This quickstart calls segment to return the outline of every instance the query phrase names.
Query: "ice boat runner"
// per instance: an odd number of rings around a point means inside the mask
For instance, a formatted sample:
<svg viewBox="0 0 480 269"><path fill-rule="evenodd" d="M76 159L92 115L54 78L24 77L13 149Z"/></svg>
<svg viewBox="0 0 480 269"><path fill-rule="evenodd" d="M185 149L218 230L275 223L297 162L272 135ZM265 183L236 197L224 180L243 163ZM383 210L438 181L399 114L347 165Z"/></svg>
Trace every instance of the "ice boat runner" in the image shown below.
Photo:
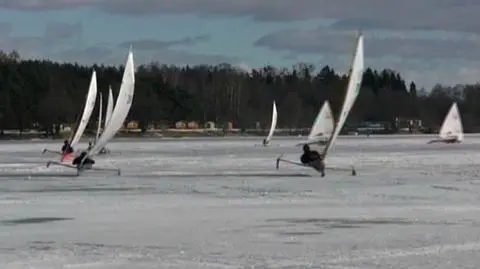
<svg viewBox="0 0 480 269"><path fill-rule="evenodd" d="M451 106L448 113L445 118L441 127L439 134L439 138L434 140L429 141L428 144L435 143L459 143L463 141L464 137L463 128L460 115L456 101Z"/></svg>
<svg viewBox="0 0 480 269"><path fill-rule="evenodd" d="M354 57L352 62L348 85L342 108L337 121L335 123L334 130L321 154L310 150L308 144L304 145L304 154L301 159L301 163L291 161L282 159L283 155L277 158L276 163L276 168L279 169L279 163L284 162L302 166L311 167L319 172L325 177L325 169L334 170L346 170L339 168L327 168L325 165L327 154L331 149L338 136L359 93L363 77L364 65L364 52L363 35L359 34L357 41ZM352 175L357 175L355 170L353 167L347 171L351 171Z"/></svg>
<svg viewBox="0 0 480 269"><path fill-rule="evenodd" d="M120 169L98 168L93 168L94 162L93 157L99 153L115 135L122 126L129 112L133 99L134 93L135 73L132 49L130 49L125 67L119 94L113 111L111 117L99 138L91 149L81 154L82 159L75 159L71 166L57 162L48 162L47 167L51 165L59 165L70 168L76 169L78 174L83 171L87 170L108 171L116 171L120 175Z"/></svg>
<svg viewBox="0 0 480 269"><path fill-rule="evenodd" d="M75 148L82 136L88 123L95 105L97 93L97 83L96 72L97 71L93 70L88 92L87 94L86 101L81 119L77 124L75 132L72 133L73 136L70 137L69 140L65 140L61 151L60 152L44 149L43 153L48 152L57 154L61 155L61 161L70 162L75 158Z"/></svg>
<svg viewBox="0 0 480 269"><path fill-rule="evenodd" d="M297 146L308 144L317 144L323 146L325 145L332 134L334 129L334 124L333 115L328 101L325 101L318 114L316 118L306 141L302 143L297 144Z"/></svg>
<svg viewBox="0 0 480 269"><path fill-rule="evenodd" d="M277 111L275 101L273 103L273 108L271 125L270 130L268 135L263 141L263 146L268 146L272 138L276 127L277 121Z"/></svg>

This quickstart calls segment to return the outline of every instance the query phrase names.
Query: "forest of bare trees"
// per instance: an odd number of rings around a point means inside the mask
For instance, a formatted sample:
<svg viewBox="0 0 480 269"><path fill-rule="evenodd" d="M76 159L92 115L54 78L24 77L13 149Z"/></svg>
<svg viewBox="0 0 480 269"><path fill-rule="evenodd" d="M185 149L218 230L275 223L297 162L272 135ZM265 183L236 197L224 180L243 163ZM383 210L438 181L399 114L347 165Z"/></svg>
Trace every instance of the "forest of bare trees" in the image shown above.
<svg viewBox="0 0 480 269"><path fill-rule="evenodd" d="M348 77L340 75L327 65L317 71L312 64L298 64L292 69L280 69L270 66L254 70L249 74L225 64L214 66L193 66L181 67L152 64L137 66L134 102L128 119L138 121L143 127L153 122L171 125L180 120L204 122L211 121L218 123L232 122L236 128L254 128L257 121L265 125L270 122L272 100L276 101L279 113L278 128L310 127L324 100L328 99L335 114L339 112ZM103 65L83 66L73 63L57 63L46 60L23 60L16 51L8 53L0 52L0 129L29 129L38 124L44 129L50 130L55 124L75 123L82 110L92 70L97 71L98 89L105 97L111 84L115 97L119 88L124 67ZM405 81L399 73L393 70L373 70L369 68L365 71L360 94L347 121L347 125L354 125L364 121L374 121L391 122L397 117L421 119L427 127L438 128L453 101L457 100L466 132L476 132L480 130L480 85L459 85L452 87L436 86L432 89L417 89L415 82Z"/></svg>

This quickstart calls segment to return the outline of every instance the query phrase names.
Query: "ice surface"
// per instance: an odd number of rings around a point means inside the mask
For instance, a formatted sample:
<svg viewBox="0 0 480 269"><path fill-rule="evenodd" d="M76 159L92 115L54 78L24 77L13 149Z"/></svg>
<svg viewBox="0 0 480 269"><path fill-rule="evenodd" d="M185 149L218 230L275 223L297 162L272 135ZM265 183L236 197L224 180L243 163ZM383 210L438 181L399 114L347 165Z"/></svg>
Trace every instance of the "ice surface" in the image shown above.
<svg viewBox="0 0 480 269"><path fill-rule="evenodd" d="M67 177L76 173L63 168L45 168L45 162L50 159L41 155L42 149L60 147L61 141L54 143L41 141L0 143L0 268L10 269L23 268L119 268L123 269L156 268L431 268L480 268L480 188L478 162L480 151L480 136L467 136L463 144L425 144L432 138L424 136L407 136L375 137L340 137L327 162L327 166L344 167L354 164L359 174L355 177L344 171L328 172L325 178L306 168L283 164L275 171L275 158L284 152L286 157L297 162L301 148L295 146L299 138L275 138L269 148L260 147L262 138L171 139L139 140L119 139L109 145L112 154L96 158L98 167L121 167L123 175L118 177L111 173L89 172L79 177Z"/></svg>

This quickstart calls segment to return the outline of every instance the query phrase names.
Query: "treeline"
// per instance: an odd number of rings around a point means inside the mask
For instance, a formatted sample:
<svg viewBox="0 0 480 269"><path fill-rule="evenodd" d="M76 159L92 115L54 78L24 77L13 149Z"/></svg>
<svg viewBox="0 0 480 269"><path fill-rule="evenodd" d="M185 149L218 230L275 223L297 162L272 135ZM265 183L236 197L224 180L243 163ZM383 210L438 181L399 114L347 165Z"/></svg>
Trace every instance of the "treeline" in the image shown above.
<svg viewBox="0 0 480 269"><path fill-rule="evenodd" d="M271 118L272 100L276 101L279 115L278 128L310 127L324 100L328 99L335 114L339 113L348 78L327 66L316 72L312 64L299 64L289 70L269 66L254 70L249 74L229 65L184 67L168 66L153 63L137 67L134 102L128 120L136 120L144 127L153 122L171 126L179 120L204 122L211 121L221 125L231 121L236 128L255 128L257 121L263 126L269 125ZM0 129L30 129L37 124L50 131L53 125L76 122L83 108L92 70L97 72L98 89L104 96L105 108L110 84L116 98L121 82L124 67L98 65L86 66L69 63L60 64L45 60L22 60L16 52L6 53L0 52ZM436 86L430 91L418 90L414 82L404 80L399 73L392 70L378 70L366 69L361 90L347 123L351 125L364 121L377 121L392 122L397 117L422 120L425 125L438 128L453 101L458 102L466 132L479 131L480 105L480 85L470 85L450 87Z"/></svg>

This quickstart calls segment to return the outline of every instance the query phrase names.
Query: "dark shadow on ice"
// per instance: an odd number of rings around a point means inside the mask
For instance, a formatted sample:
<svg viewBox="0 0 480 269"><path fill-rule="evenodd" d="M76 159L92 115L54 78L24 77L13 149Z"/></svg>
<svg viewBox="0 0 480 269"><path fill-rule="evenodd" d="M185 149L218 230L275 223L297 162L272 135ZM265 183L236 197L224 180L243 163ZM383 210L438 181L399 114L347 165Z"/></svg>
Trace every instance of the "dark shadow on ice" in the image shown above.
<svg viewBox="0 0 480 269"><path fill-rule="evenodd" d="M428 221L420 221L418 220L414 221L405 219L397 218L385 218L363 219L334 218L293 218L289 219L285 218L286 219L269 219L265 222L283 222L293 224L313 224L314 226L326 228L362 228L367 227L370 225L455 225L459 223L438 222Z"/></svg>
<svg viewBox="0 0 480 269"><path fill-rule="evenodd" d="M362 219L336 218L286 218L282 219L269 219L265 222L273 224L269 225L260 225L255 227L261 228L265 228L271 231L274 229L280 229L284 231L277 231L276 233L281 236L305 236L320 235L332 229L351 229L370 228L374 225L457 225L462 223L455 223L427 221L414 221L398 218L384 218ZM278 225L278 223L283 223L283 225Z"/></svg>
<svg viewBox="0 0 480 269"><path fill-rule="evenodd" d="M371 196L375 198L379 198L383 200L392 200L407 201L418 200L423 201L432 200L431 198L418 196L408 195L404 195L386 194L370 194Z"/></svg>
<svg viewBox="0 0 480 269"><path fill-rule="evenodd" d="M33 241L29 248L32 250L39 251L50 251L55 249L54 245L54 242L48 241L49 242Z"/></svg>
<svg viewBox="0 0 480 269"><path fill-rule="evenodd" d="M194 173L190 174L184 173L178 174L174 173L170 174L166 173L150 174L128 175L129 176L133 176L139 178L193 178L202 177L206 178L211 177L223 177L221 178L230 177L270 177L274 178L291 177L312 177L312 175L301 173L283 173L285 174L277 173L243 173L240 172L236 173Z"/></svg>
<svg viewBox="0 0 480 269"><path fill-rule="evenodd" d="M447 186L433 185L432 188L446 190L457 191L461 191L461 189L455 187Z"/></svg>
<svg viewBox="0 0 480 269"><path fill-rule="evenodd" d="M1 221L2 224L7 225L11 225L30 224L35 224L51 222L58 221L73 220L73 218L68 218L50 217L40 217L36 218L22 218L9 220L5 220Z"/></svg>
<svg viewBox="0 0 480 269"><path fill-rule="evenodd" d="M220 178L235 177L256 177L273 178L296 177L312 177L312 175L301 173L245 173L239 172L237 173L189 173L191 174L183 173L165 173L143 174L133 174L123 173L121 177L148 178L156 178L160 179L165 178L196 178L200 177L205 178L215 178L222 177ZM67 177L74 178L80 178L76 173L47 172L40 173L18 172L0 172L0 180L7 180L20 178L23 179L48 178L63 178ZM88 179L88 175L82 175L82 180ZM92 175L96 175L93 172Z"/></svg>
<svg viewBox="0 0 480 269"><path fill-rule="evenodd" d="M232 187L228 186L223 186L221 187L222 189L235 190L250 193L256 193L261 195L276 194L291 193L292 191L287 189L275 188L255 188L247 186ZM308 192L308 190L306 191L301 191L304 192Z"/></svg>
<svg viewBox="0 0 480 269"><path fill-rule="evenodd" d="M78 178L77 174L76 173L72 173L66 174L68 173L50 172L37 173L25 172L0 172L0 181L2 180L6 180L20 178L26 179L41 178L57 178L74 177Z"/></svg>
<svg viewBox="0 0 480 269"><path fill-rule="evenodd" d="M112 192L133 191L137 191L154 190L154 188L144 187L82 187L60 188L55 188L54 187L50 188L35 189L27 190L21 190L17 192L28 193L38 193L59 192Z"/></svg>
<svg viewBox="0 0 480 269"><path fill-rule="evenodd" d="M346 224L332 224L330 225L324 226L325 228L336 229L346 229L361 228L365 228L365 227L360 225Z"/></svg>
<svg viewBox="0 0 480 269"><path fill-rule="evenodd" d="M287 236L305 236L318 235L323 234L323 232L317 231L307 231L303 232L299 231L300 232L281 232L277 233L280 235Z"/></svg>
<svg viewBox="0 0 480 269"><path fill-rule="evenodd" d="M138 254L145 255L145 253L149 253L153 255L158 256L160 251L171 250L178 250L177 246L168 247L164 246L146 245L139 246L133 245L107 244L99 243L77 242L62 243L58 242L48 241L32 241L29 245L30 249L57 250L55 249L75 249L80 252L85 252L106 251L115 253L121 251L127 252L131 254Z"/></svg>
<svg viewBox="0 0 480 269"><path fill-rule="evenodd" d="M73 245L79 247L84 247L96 249L102 249L100 248L109 249L123 249L133 251L133 250L137 250L137 251L142 249L155 250L176 249L174 246L170 247L160 246L149 245L141 246L135 246L111 244L95 243L78 242L74 242Z"/></svg>
<svg viewBox="0 0 480 269"><path fill-rule="evenodd" d="M32 241L32 244L53 244L56 242L52 241Z"/></svg>

